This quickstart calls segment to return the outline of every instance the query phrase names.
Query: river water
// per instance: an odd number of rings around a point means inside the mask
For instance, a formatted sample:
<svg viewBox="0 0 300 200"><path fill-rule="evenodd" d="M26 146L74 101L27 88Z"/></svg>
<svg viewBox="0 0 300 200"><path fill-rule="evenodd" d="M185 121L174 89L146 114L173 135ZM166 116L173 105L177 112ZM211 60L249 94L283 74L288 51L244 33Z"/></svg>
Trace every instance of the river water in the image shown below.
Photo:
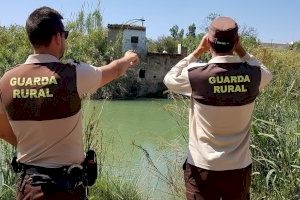
<svg viewBox="0 0 300 200"><path fill-rule="evenodd" d="M167 110L172 104L172 100L163 100L152 99L150 100L137 100L115 101L89 101L85 102L84 109L85 123L92 118L99 122L98 126L96 130L101 133L97 142L102 144L102 152L100 156L103 158L103 171L123 180L134 182L145 191L149 199L167 199L166 195L170 192L167 186L164 176L168 176L169 173L168 168L180 168L184 160L185 146L181 131L176 121ZM92 108L96 108L95 109L93 114ZM153 168L152 161L155 166Z"/></svg>

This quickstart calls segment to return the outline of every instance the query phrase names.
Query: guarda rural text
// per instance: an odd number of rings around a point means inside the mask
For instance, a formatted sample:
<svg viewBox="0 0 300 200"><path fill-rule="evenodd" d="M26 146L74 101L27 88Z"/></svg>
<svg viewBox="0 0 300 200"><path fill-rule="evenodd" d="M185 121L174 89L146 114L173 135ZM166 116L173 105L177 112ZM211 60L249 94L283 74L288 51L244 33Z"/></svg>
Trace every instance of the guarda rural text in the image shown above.
<svg viewBox="0 0 300 200"><path fill-rule="evenodd" d="M247 90L243 84L235 84L240 83L250 82L250 78L249 75L239 75L237 76L217 76L209 77L208 81L213 87L213 93L238 93L247 92ZM37 86L45 86L53 84L58 84L58 83L54 75L50 77L27 77L29 78L21 77L12 77L9 84L13 87L20 86L18 87ZM43 88L37 89L13 89L13 98L50 98L54 96L51 94L49 88ZM221 85L214 85L216 84L223 84Z"/></svg>
<svg viewBox="0 0 300 200"><path fill-rule="evenodd" d="M58 83L54 75L50 77L14 77L10 79L10 85L13 87L18 87L18 89L13 89L13 98L52 98L53 94L50 93L50 89L46 87L53 84L57 85ZM20 88L22 87L26 87L30 86L42 86L43 88L38 89L34 89Z"/></svg>

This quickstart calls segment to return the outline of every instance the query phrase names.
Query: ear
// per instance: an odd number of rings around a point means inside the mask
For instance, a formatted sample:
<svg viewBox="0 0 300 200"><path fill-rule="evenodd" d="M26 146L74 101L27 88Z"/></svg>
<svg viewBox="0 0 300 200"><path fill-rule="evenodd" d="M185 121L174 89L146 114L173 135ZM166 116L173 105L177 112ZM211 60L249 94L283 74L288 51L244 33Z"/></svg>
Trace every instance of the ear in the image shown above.
<svg viewBox="0 0 300 200"><path fill-rule="evenodd" d="M56 45L60 45L61 43L61 33L58 33L52 36L52 42Z"/></svg>

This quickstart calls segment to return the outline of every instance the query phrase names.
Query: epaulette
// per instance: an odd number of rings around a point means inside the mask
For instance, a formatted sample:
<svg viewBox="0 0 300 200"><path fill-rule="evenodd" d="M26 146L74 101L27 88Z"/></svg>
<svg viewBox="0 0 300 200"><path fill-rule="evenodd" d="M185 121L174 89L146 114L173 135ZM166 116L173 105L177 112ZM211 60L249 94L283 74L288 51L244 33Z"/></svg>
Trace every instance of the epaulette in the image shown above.
<svg viewBox="0 0 300 200"><path fill-rule="evenodd" d="M81 64L80 63L79 61L73 59L73 62L77 64Z"/></svg>
<svg viewBox="0 0 300 200"><path fill-rule="evenodd" d="M80 62L74 59L68 59L67 62L67 64L78 66L81 64Z"/></svg>

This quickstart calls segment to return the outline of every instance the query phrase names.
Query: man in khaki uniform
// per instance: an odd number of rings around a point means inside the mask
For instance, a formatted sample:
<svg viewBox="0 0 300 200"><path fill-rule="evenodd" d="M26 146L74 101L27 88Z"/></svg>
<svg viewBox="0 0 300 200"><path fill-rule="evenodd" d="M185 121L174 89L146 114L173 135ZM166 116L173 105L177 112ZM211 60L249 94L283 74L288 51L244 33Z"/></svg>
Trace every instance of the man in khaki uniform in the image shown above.
<svg viewBox="0 0 300 200"><path fill-rule="evenodd" d="M68 35L62 22L63 17L56 11L48 7L42 7L32 12L26 22L26 30L30 41L34 49L34 54L30 55L24 63L18 65L6 72L0 80L0 138L15 146L17 150L17 160L22 166L21 176L17 184L17 199L73 199L86 199L85 188L81 179L83 175L81 165L85 158L83 144L81 100L84 95L92 92L124 74L128 68L136 65L140 61L136 53L126 52L123 58L114 61L107 65L98 67L83 63L61 63L59 59L63 56ZM77 177L67 175L72 169L77 169Z"/></svg>
<svg viewBox="0 0 300 200"><path fill-rule="evenodd" d="M240 44L238 34L238 27L235 21L228 17L219 17L212 22L209 28L209 33L204 36L198 48L191 54L182 60L168 72L165 77L164 82L169 89L174 92L190 96L191 102L189 113L189 146L187 162L184 165L184 176L186 188L186 196L188 200L245 200L250 198L249 192L251 180L251 153L249 147L251 118L254 108L254 100L262 89L268 84L272 77L270 71L250 54L248 54ZM211 50L212 58L208 63L199 63L195 61L207 50Z"/></svg>

